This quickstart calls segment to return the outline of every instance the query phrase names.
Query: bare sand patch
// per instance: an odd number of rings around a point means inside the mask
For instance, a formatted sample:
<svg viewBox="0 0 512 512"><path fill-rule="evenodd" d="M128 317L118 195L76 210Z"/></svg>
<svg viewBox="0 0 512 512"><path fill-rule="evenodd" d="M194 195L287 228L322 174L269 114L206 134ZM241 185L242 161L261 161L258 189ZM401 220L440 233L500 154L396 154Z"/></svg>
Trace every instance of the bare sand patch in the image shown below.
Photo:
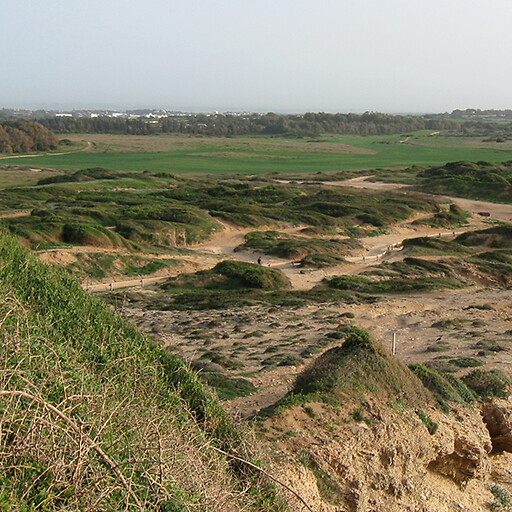
<svg viewBox="0 0 512 512"><path fill-rule="evenodd" d="M124 313L142 329L188 361L198 365L212 365L231 376L241 376L250 380L258 389L252 396L235 399L229 406L244 415L251 415L261 408L272 404L287 392L299 372L323 351L342 342L344 328L353 325L366 329L391 352L393 332L397 340L397 357L406 363L450 364L453 371L460 375L472 370L450 362L469 357L483 364L482 369L512 370L512 307L508 291L469 287L461 290L388 297L375 304L313 304L296 308L273 307L266 305L207 311L162 311L128 308ZM503 349L497 352L483 349L482 342L492 341Z"/></svg>

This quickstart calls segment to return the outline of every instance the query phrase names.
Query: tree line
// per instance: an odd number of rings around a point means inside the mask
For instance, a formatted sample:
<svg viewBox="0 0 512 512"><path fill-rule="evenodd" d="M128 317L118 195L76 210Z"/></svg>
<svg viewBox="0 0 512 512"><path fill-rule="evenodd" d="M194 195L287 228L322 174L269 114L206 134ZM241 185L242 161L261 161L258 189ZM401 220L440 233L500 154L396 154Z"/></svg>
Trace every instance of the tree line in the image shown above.
<svg viewBox="0 0 512 512"><path fill-rule="evenodd" d="M7 121L0 124L0 153L26 153L34 151L47 151L57 148L59 142L56 136L49 129L38 122L14 121Z"/></svg>
<svg viewBox="0 0 512 512"><path fill-rule="evenodd" d="M273 113L236 115L228 114L194 114L164 117L160 119L135 119L100 117L89 118L85 117L56 117L40 119L39 122L54 132L63 133L107 133L141 135L172 133L223 136L264 135L295 137L313 137L323 133L358 135L382 135L400 133L424 129L433 130L454 129L458 124L446 119L435 119L419 116L402 116L368 112L363 114L347 114L309 113L297 115L282 115Z"/></svg>

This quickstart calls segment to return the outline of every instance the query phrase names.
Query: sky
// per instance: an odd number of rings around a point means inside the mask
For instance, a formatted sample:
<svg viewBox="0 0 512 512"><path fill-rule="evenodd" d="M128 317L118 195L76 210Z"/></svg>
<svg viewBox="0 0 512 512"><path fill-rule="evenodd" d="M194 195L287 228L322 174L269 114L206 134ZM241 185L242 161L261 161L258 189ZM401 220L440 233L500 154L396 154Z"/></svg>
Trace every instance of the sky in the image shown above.
<svg viewBox="0 0 512 512"><path fill-rule="evenodd" d="M450 111L456 108L512 108L512 59L511 0L92 0L2 0L0 23L0 107L41 108L159 108L202 111L347 112L377 111L397 113Z"/></svg>

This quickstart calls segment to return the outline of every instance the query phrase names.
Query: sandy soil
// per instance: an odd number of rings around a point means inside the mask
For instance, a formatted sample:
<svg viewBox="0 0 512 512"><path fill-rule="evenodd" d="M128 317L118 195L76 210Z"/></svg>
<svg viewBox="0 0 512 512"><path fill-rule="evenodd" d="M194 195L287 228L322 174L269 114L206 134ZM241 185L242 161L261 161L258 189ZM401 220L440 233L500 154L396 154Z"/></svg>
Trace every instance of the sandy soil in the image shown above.
<svg viewBox="0 0 512 512"><path fill-rule="evenodd" d="M343 328L348 325L356 325L367 330L391 351L393 336L396 332L397 356L406 363L435 361L463 374L470 370L448 362L462 358L472 358L482 363L486 369L497 368L512 371L512 305L509 291L471 287L462 290L388 297L377 304L346 305L312 305L296 308L285 308L264 306L242 307L225 310L191 311L148 311L136 308L125 309L125 314L145 331L188 360L202 367L221 370L231 375L249 378L259 391L251 396L234 400L230 406L245 415L250 415L260 408L270 405L286 393L298 372L321 351L339 344ZM484 350L481 341L495 341L503 350L499 352Z"/></svg>
<svg viewBox="0 0 512 512"><path fill-rule="evenodd" d="M261 306L235 308L229 310L185 312L146 311L135 307L124 310L126 314L145 331L188 360L201 367L220 370L230 375L249 379L259 390L252 395L232 401L228 406L245 416L273 403L287 392L298 372L322 351L339 344L347 325L356 325L367 330L390 350L394 332L397 340L397 356L406 363L429 361L441 367L447 365L458 374L463 374L473 369L457 366L462 358L473 358L485 369L497 368L512 371L512 307L509 291L500 289L484 289L473 286L460 290L387 297L377 304L347 305L312 305L296 308L284 308ZM400 242L406 238L418 236L433 236L454 237L453 231L440 231L424 226L413 226L410 220L390 229L387 234L362 240L366 248L366 255L352 257L347 264L323 270L301 270L289 261L266 257L264 263L279 268L290 278L295 289L309 289L329 275L356 274L381 261L391 261L404 258ZM257 255L232 251L242 240L247 231L227 225L225 231L216 234L211 240L196 247L199 263L209 252L212 256L233 257L247 261L255 261ZM489 226L487 219L477 215L481 211L490 212L491 219L512 220L512 206L446 197L472 213L469 227L455 230L455 234ZM501 350L493 351L484 345L494 341ZM296 233L301 227L292 227L288 232Z"/></svg>
<svg viewBox="0 0 512 512"><path fill-rule="evenodd" d="M5 213L0 214L0 218L13 218L30 216L31 212L31 210L19 210L21 211L17 211Z"/></svg>
<svg viewBox="0 0 512 512"><path fill-rule="evenodd" d="M355 188L359 188L384 191L390 191L400 189L408 186L403 184L398 183L372 182L367 180L373 176L360 176L352 179L340 181L326 181L321 183L325 185L340 186L345 187L347 186Z"/></svg>
<svg viewBox="0 0 512 512"><path fill-rule="evenodd" d="M463 209L472 212L477 220L479 212L488 212L490 215L490 219L506 222L512 222L512 205L508 204L503 204L467 199L457 197L443 196L434 196L442 201L455 203ZM384 191L401 189L407 187L407 185L396 183L375 182L367 181L372 176L363 176L348 180L333 182L322 182L326 185L341 186L350 186L350 187Z"/></svg>

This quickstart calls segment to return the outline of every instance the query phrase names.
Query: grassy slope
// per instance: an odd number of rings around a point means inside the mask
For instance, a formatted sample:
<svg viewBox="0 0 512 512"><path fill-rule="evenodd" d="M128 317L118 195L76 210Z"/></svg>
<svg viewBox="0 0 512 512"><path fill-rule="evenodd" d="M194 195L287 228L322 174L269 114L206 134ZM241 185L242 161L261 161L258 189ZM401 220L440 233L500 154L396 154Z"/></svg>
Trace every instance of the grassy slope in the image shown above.
<svg viewBox="0 0 512 512"><path fill-rule="evenodd" d="M179 146L170 151L125 153L118 152L108 153L83 152L65 155L47 155L38 157L18 159L3 159L0 163L50 167L59 169L72 168L105 167L116 170L142 171L147 169L177 173L229 173L308 172L416 165L441 165L450 160L480 160L503 161L511 158L511 151L486 147L471 147L454 138L447 146L444 139L427 139L424 132L419 132L412 144L401 144L402 135L365 137L347 136L327 136L320 139L333 143L343 144L367 150L373 154L365 154L334 152L320 152L309 149L307 140L299 141L290 146L289 140L257 138L229 139L229 144L223 139L211 138L212 146L205 146L203 139L198 139L197 148L192 145L184 148ZM250 141L259 142L271 139L275 147L254 146ZM282 148L275 142L282 140Z"/></svg>
<svg viewBox="0 0 512 512"><path fill-rule="evenodd" d="M251 458L243 429L232 423L215 399L207 394L197 379L181 361L163 351L102 303L85 294L74 279L29 257L11 236L0 233L0 334L2 342L0 385L0 422L2 429L0 456L0 509L34 510L91 509L100 510L137 510L156 509L171 511L217 509L233 510L244 506L277 510L273 491L243 466L230 465L208 446L216 446ZM238 494L239 486L249 486L250 492L245 497Z"/></svg>
<svg viewBox="0 0 512 512"><path fill-rule="evenodd" d="M94 169L53 177L59 183L48 183L46 179L41 185L0 190L0 211L32 210L30 216L1 219L8 229L33 247L41 249L66 244L144 249L148 252L182 246L203 240L221 227L216 218L247 226L269 225L281 221L326 228L336 235L336 227L344 228L361 223L381 227L409 217L417 211L435 211L435 203L413 194L406 197L391 192L377 193L338 188L330 190L324 185L281 184L269 179L225 179L208 176L199 178L179 177L157 173L121 173L100 169ZM319 247L331 243L316 241L315 252L334 252L333 248ZM341 248L346 242L336 244ZM304 245L304 238L297 243ZM356 245L351 241L347 247Z"/></svg>

